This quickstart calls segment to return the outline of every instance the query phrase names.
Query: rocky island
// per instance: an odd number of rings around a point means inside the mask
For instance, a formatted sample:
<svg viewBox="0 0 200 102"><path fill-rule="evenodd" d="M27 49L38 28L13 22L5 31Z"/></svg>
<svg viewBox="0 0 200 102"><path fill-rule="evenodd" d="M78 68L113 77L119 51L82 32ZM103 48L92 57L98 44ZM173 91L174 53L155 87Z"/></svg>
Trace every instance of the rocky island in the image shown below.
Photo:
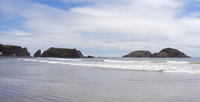
<svg viewBox="0 0 200 102"><path fill-rule="evenodd" d="M23 49L21 46L10 45L6 45L0 44L0 56L6 57L9 56L15 57L13 56L20 57L30 57L30 54L25 46Z"/></svg>
<svg viewBox="0 0 200 102"><path fill-rule="evenodd" d="M74 49L59 48L52 47L50 48L49 49L45 51L41 54L41 50L38 50L34 55L34 57L48 57L63 58L83 58L84 57L82 53L81 52L81 51Z"/></svg>
<svg viewBox="0 0 200 102"><path fill-rule="evenodd" d="M176 49L170 48L166 48L162 50L158 53L151 54L151 52L149 51L142 51L144 50L134 51L132 52L127 55L122 56L125 57L140 57L155 58L189 58L191 57L184 54L184 53Z"/></svg>

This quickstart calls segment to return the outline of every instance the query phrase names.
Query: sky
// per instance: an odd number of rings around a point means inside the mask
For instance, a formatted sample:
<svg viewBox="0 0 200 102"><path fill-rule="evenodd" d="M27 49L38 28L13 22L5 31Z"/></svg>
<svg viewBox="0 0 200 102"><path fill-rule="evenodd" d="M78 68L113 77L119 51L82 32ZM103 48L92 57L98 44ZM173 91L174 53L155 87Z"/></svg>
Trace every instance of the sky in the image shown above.
<svg viewBox="0 0 200 102"><path fill-rule="evenodd" d="M40 49L44 51L51 47L68 48L75 48L81 51L85 56L89 55L107 57L120 57L136 50L147 50L153 53L158 52L164 48L171 47L179 50L192 57L200 57L200 0L0 0L0 43L7 45L18 45L23 47L27 47L32 56L36 51Z"/></svg>

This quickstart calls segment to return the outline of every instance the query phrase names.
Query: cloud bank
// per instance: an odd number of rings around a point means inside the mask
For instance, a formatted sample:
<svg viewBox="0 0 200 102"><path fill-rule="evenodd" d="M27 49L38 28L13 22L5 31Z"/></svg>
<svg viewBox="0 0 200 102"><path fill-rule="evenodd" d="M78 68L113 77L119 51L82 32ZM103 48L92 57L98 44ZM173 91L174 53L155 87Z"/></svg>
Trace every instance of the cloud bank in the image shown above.
<svg viewBox="0 0 200 102"><path fill-rule="evenodd" d="M200 13L196 10L191 11L186 9L188 1L168 0L123 0L125 1L117 0L110 0L109 2L105 0L63 0L59 1L68 4L73 3L88 3L88 5L78 6L74 6L67 10L54 7L44 4L27 0L4 0L0 2L1 25L0 32L0 43L7 44L12 44L25 46L30 50L32 54L37 50L40 49L44 50L52 46L82 49L84 55L91 54L97 56L121 56L133 50L150 50L152 53L157 52L161 49L167 47L171 47L179 49L191 56L200 56L199 52L200 50L200 40L199 42L200 34Z"/></svg>

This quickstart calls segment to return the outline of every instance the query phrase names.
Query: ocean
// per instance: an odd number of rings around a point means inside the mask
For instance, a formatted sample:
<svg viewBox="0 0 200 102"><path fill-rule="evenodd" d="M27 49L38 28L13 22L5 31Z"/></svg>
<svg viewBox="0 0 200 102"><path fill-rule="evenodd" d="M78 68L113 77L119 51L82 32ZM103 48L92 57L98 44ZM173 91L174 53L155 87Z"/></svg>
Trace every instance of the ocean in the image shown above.
<svg viewBox="0 0 200 102"><path fill-rule="evenodd" d="M123 102L192 102L199 102L200 98L199 96L200 92L200 58L90 58L71 59L63 58L0 58L0 102Z"/></svg>

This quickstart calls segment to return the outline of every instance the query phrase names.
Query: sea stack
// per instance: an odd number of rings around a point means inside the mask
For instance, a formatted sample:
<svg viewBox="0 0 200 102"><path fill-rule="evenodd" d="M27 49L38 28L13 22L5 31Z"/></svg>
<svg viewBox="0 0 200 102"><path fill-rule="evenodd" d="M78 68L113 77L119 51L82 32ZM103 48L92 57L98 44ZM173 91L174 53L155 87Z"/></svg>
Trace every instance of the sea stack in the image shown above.
<svg viewBox="0 0 200 102"><path fill-rule="evenodd" d="M96 58L93 56L87 55L89 56L83 57L86 58Z"/></svg>
<svg viewBox="0 0 200 102"><path fill-rule="evenodd" d="M30 53L29 53L27 48L26 47L22 48L21 46L7 45L4 45L0 44L0 51L2 56L18 56L22 57L22 56L26 57L30 57Z"/></svg>
<svg viewBox="0 0 200 102"><path fill-rule="evenodd" d="M158 53L153 54L152 57L160 57L173 58L190 58L190 56L188 56L182 52L176 49L170 48L166 48L164 49L163 49Z"/></svg>
<svg viewBox="0 0 200 102"><path fill-rule="evenodd" d="M61 48L56 48L52 47L42 53L42 57L49 57L64 58L83 58L84 57L80 51L75 49L71 49Z"/></svg>
<svg viewBox="0 0 200 102"><path fill-rule="evenodd" d="M155 58L190 58L190 56L188 56L182 52L176 49L170 48L166 48L164 49L163 49L158 53L151 54L149 51L142 51L144 50L138 51L134 51L130 53L128 55L122 56L125 57L140 57Z"/></svg>
<svg viewBox="0 0 200 102"><path fill-rule="evenodd" d="M38 50L34 55L34 57L41 57L42 55L41 54L41 50Z"/></svg>

